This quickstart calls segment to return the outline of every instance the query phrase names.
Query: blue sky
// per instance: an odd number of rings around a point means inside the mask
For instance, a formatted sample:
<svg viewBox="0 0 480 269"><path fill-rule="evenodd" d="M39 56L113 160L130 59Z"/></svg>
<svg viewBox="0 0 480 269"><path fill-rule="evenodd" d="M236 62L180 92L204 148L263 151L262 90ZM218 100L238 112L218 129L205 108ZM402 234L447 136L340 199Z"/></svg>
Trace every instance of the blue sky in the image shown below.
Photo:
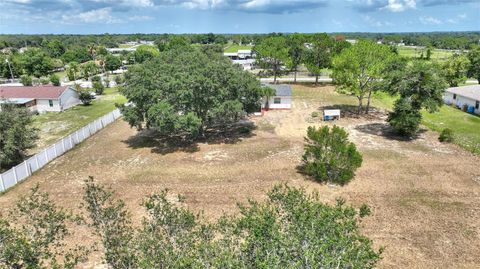
<svg viewBox="0 0 480 269"><path fill-rule="evenodd" d="M139 33L252 33L283 32L411 32L434 31L480 31L480 0L264 0L0 0L0 34L43 34L47 33L62 34Z"/></svg>

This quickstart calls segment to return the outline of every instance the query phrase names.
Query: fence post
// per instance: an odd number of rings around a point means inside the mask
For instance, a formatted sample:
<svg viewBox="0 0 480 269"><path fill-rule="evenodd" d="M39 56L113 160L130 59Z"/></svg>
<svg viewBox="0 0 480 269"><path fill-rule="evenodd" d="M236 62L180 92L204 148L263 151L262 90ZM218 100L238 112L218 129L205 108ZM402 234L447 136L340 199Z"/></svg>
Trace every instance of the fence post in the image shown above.
<svg viewBox="0 0 480 269"><path fill-rule="evenodd" d="M2 191L5 191L6 190L5 187L2 174L0 172L0 184L1 182Z"/></svg>
<svg viewBox="0 0 480 269"><path fill-rule="evenodd" d="M58 157L58 151L57 153L56 143L54 144L53 145L55 156L55 158Z"/></svg>
<svg viewBox="0 0 480 269"><path fill-rule="evenodd" d="M31 170L30 168L29 170L30 166L27 162L28 161L23 162L25 163L25 165L27 176L28 178L31 174Z"/></svg>
<svg viewBox="0 0 480 269"><path fill-rule="evenodd" d="M78 130L74 133L76 133L76 137L78 144L80 142L79 135L79 130ZM75 144L75 143L74 142L74 144Z"/></svg>
<svg viewBox="0 0 480 269"><path fill-rule="evenodd" d="M37 167L37 170L41 168L40 167L38 159L38 154L35 154L35 159Z"/></svg>
<svg viewBox="0 0 480 269"><path fill-rule="evenodd" d="M50 162L49 161L47 150L49 148L45 148L44 153L44 154L46 158L46 163Z"/></svg>
<svg viewBox="0 0 480 269"><path fill-rule="evenodd" d="M18 179L16 169L16 167L13 167L12 169L14 177L15 185L18 183Z"/></svg>
<svg viewBox="0 0 480 269"><path fill-rule="evenodd" d="M62 138L62 148L64 154L66 150L65 149L65 138Z"/></svg>

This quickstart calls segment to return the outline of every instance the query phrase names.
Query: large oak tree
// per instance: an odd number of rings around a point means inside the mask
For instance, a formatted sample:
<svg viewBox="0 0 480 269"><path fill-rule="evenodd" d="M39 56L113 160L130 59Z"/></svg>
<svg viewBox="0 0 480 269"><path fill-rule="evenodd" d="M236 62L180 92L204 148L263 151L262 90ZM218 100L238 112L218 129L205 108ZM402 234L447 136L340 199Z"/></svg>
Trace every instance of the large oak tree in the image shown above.
<svg viewBox="0 0 480 269"><path fill-rule="evenodd" d="M192 137L203 136L208 128L220 128L237 121L245 112L253 112L260 107L261 87L260 82L251 74L234 65L226 58L219 54L211 53L207 54L196 48L185 47L164 52L158 57L141 65L133 66L126 76L126 86L122 91L132 105L123 107L122 111L125 118L131 125L141 129L145 127L155 129L161 134L169 136L176 135Z"/></svg>

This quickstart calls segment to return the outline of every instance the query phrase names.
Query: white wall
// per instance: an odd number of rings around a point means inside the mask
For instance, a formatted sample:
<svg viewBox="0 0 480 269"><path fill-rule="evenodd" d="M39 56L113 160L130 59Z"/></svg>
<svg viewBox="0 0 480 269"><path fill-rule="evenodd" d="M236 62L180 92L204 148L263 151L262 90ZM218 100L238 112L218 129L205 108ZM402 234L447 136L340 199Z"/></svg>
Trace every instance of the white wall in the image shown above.
<svg viewBox="0 0 480 269"><path fill-rule="evenodd" d="M291 109L291 97L287 96L274 96L276 97L271 97L269 100L269 109ZM281 103L279 104L275 104L274 101L275 98L279 98L281 99ZM265 99L263 99L262 102L262 108L266 107L265 106Z"/></svg>
<svg viewBox="0 0 480 269"><path fill-rule="evenodd" d="M475 107L477 101L463 96L458 95L457 93L456 98L457 99L453 99L453 94L448 92L447 91L444 95L444 100L446 104L451 105L453 104L462 109L465 103L466 105ZM480 116L480 107L479 109L475 109L475 114L479 114Z"/></svg>
<svg viewBox="0 0 480 269"><path fill-rule="evenodd" d="M60 100L61 104L61 109L65 110L73 106L75 106L81 103L78 92L70 88L69 88L61 95Z"/></svg>
<svg viewBox="0 0 480 269"><path fill-rule="evenodd" d="M53 107L50 107L48 99L37 99L36 111L40 112L38 113L49 112L59 112L61 111L60 104L58 99L52 99L53 103Z"/></svg>

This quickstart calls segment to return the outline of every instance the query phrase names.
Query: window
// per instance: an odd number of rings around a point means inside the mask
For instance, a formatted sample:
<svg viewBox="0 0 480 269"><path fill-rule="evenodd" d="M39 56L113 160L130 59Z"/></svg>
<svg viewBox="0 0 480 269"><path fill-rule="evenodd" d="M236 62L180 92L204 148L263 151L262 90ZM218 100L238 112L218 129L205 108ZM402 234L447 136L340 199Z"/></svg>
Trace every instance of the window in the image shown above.
<svg viewBox="0 0 480 269"><path fill-rule="evenodd" d="M476 101L475 105L475 109L479 109L480 107L480 101Z"/></svg>
<svg viewBox="0 0 480 269"><path fill-rule="evenodd" d="M453 94L453 99L456 100L457 95L455 94Z"/></svg>
<svg viewBox="0 0 480 269"><path fill-rule="evenodd" d="M281 98L274 98L274 104L281 104Z"/></svg>
<svg viewBox="0 0 480 269"><path fill-rule="evenodd" d="M49 106L52 107L53 107L53 100L49 100Z"/></svg>

